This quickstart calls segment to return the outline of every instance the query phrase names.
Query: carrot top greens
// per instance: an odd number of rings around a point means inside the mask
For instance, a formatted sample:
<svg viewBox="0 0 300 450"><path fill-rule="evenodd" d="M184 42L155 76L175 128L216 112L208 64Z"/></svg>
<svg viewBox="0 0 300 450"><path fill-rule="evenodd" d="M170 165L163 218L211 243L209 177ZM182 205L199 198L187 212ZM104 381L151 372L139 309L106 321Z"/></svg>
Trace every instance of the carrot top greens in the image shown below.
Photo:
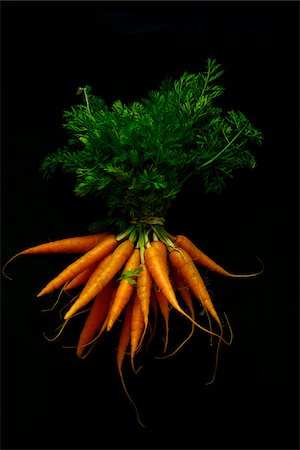
<svg viewBox="0 0 300 450"><path fill-rule="evenodd" d="M250 150L251 146L262 142L262 133L253 126L241 111L230 111L224 112L222 108L214 105L214 100L223 93L225 89L217 83L224 72L215 60L208 59L205 70L196 74L185 73L177 80L168 79L163 82L158 90L149 92L148 97L127 105L118 100L109 107L104 100L91 94L90 86L79 88L78 92L83 98L83 102L64 112L64 128L69 132L69 139L66 145L46 157L41 167L43 174L49 177L59 165L64 172L74 174L76 178L74 191L78 195L96 194L104 198L108 207L108 218L103 226L116 226L123 229L133 220L139 220L144 217L164 217L167 210L187 179L195 175L203 184L205 192L220 192L228 179L236 169L255 167L255 160Z"/></svg>

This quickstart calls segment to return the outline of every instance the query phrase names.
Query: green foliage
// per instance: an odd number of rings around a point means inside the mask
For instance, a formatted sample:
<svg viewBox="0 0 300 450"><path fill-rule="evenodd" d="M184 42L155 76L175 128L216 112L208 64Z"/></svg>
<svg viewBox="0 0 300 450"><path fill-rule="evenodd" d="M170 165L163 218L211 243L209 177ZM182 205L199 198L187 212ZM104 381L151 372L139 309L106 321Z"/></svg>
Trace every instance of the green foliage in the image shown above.
<svg viewBox="0 0 300 450"><path fill-rule="evenodd" d="M109 221L120 226L125 225L131 220L147 216L163 217L172 200L176 197L184 182L191 176L198 176L204 184L205 191L220 192L228 179L236 169L255 166L254 158L249 149L250 145L262 143L262 135L241 112L231 111L224 113L222 108L215 106L213 101L223 93L224 88L218 85L218 81L223 72L220 67L214 60L208 59L205 71L195 74L185 73L177 80L166 79L158 90L150 92L146 99L126 105L119 100L115 101L109 109L103 99L91 95L89 87L80 88L78 93L84 95L84 103L73 107L64 113L64 126L69 136L68 144L44 159L41 169L46 176L50 176L60 166L64 172L76 175L75 193L80 196L95 194L103 197L108 205Z"/></svg>
<svg viewBox="0 0 300 450"><path fill-rule="evenodd" d="M140 276L140 272L142 271L142 267L141 266L136 269L134 269L122 272L121 276L116 280L119 281L120 281L124 279L134 286L137 284L137 280L135 278L139 276Z"/></svg>

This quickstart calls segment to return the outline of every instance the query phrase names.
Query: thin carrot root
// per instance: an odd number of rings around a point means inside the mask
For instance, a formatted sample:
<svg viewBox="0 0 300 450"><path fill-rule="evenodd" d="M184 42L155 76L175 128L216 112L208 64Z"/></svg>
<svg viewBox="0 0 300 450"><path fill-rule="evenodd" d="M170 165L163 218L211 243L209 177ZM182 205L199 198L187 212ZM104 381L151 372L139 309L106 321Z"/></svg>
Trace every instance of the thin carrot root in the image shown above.
<svg viewBox="0 0 300 450"><path fill-rule="evenodd" d="M215 358L215 364L214 369L211 380L205 383L205 385L211 385L215 380L218 367L220 351L221 339L218 340L218 341L216 353ZM233 332L228 318L225 312L224 311L224 316L225 316L230 333L230 338L228 342L227 341L227 345L231 345L233 340Z"/></svg>
<svg viewBox="0 0 300 450"><path fill-rule="evenodd" d="M121 369L118 369L123 388L127 396L127 397L133 406L135 410L138 423L144 428L146 428L142 421L141 420L139 416L139 412L137 407L130 395L127 389L124 379L123 374Z"/></svg>
<svg viewBox="0 0 300 450"><path fill-rule="evenodd" d="M8 265L14 260L18 257L22 255L23 253L24 252L20 252L10 258L4 265L2 269L2 274L3 276L11 281L12 281L12 278L11 277L7 275L5 271Z"/></svg>
<svg viewBox="0 0 300 450"><path fill-rule="evenodd" d="M48 312L53 311L59 302L61 298L63 293L64 293L64 289L67 283L65 283L65 284L60 291L58 296L55 302L51 308L43 309L40 311L44 312Z"/></svg>
<svg viewBox="0 0 300 450"><path fill-rule="evenodd" d="M56 341L60 336L65 328L68 322L69 321L65 321L65 322L61 324L58 328L59 331L58 332L53 338L48 338L45 333L44 331L43 334L43 335L47 341L52 342Z"/></svg>
<svg viewBox="0 0 300 450"><path fill-rule="evenodd" d="M193 335L194 334L195 326L196 325L192 324L191 332L189 334L178 346L174 351L166 355L162 356L155 356L156 359L160 359L160 360L169 358L169 357L173 356L189 341Z"/></svg>

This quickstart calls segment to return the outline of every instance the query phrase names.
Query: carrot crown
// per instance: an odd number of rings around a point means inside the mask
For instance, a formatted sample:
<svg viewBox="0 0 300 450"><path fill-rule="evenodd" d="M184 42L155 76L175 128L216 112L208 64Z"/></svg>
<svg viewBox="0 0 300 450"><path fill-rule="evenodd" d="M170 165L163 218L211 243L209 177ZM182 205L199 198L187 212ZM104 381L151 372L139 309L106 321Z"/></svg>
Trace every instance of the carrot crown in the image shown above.
<svg viewBox="0 0 300 450"><path fill-rule="evenodd" d="M180 191L186 180L192 176L198 177L203 184L205 192L217 192L222 190L226 182L235 170L245 167L251 168L255 167L255 160L250 150L253 144L262 143L262 133L252 125L241 111L226 111L213 103L225 90L218 83L223 71L214 59L208 59L205 68L197 74L185 72L179 79L166 79L158 89L150 92L147 97L127 105L120 100L114 101L110 107L100 98L91 94L90 86L79 88L77 94L82 96L82 103L64 112L64 127L71 136L66 145L46 157L41 167L43 174L49 176L60 166L65 173L76 174L75 193L79 196L94 194L103 198L108 205L108 219L96 225L93 230L115 226L121 230L126 228L129 222L146 217L163 218L172 201Z"/></svg>

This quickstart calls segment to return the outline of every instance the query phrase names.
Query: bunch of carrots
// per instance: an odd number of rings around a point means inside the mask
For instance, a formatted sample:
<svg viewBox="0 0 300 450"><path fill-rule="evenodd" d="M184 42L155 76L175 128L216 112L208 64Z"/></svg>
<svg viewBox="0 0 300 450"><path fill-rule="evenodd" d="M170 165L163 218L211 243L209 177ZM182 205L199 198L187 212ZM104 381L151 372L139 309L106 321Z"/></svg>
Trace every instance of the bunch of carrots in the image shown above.
<svg viewBox="0 0 300 450"><path fill-rule="evenodd" d="M166 328L165 351L168 342L169 312L171 306L196 327L218 338L217 357L221 341L230 344L232 340L226 341L223 336L223 327L204 282L196 265L200 265L219 274L230 277L255 277L258 273L243 275L230 273L217 264L192 243L185 235L171 236L162 225L139 223L131 226L124 232L118 235L106 232L58 240L29 248L12 257L5 266L19 255L57 253L77 253L82 255L68 266L45 286L36 296L40 297L58 290L68 293L80 290L72 299L72 304L64 316L64 325L75 315L88 305L92 305L90 309L77 344L77 355L80 359L85 356L87 348L98 339L105 330L110 331L118 319L122 319L120 334L117 350L117 367L126 393L136 409L127 391L122 374L122 365L129 348L131 363L134 371L134 356L141 346L145 335L149 327L149 314L152 309L156 315L160 311ZM195 320L194 301L201 306L209 319L209 328L202 326ZM212 330L211 316L218 325L218 333ZM215 378L216 366L211 382Z"/></svg>

